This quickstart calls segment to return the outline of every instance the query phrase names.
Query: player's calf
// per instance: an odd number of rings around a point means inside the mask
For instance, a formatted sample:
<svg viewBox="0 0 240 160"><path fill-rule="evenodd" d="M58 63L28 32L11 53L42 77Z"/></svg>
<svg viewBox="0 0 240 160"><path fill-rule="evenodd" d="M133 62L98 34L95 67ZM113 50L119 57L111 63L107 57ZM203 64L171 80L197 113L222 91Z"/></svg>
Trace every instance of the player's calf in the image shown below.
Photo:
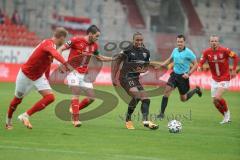
<svg viewBox="0 0 240 160"><path fill-rule="evenodd" d="M202 92L199 86L196 86L196 88L190 91L186 94L186 100L188 100L195 94L197 94L200 98L202 96Z"/></svg>

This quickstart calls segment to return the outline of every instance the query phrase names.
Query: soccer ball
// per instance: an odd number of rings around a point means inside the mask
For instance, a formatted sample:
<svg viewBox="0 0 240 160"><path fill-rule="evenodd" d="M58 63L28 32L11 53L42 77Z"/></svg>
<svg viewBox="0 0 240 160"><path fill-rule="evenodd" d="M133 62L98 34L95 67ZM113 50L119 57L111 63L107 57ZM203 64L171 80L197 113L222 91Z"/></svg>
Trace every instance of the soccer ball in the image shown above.
<svg viewBox="0 0 240 160"><path fill-rule="evenodd" d="M182 127L182 125L180 121L175 120L171 120L168 124L168 129L170 133L179 133L181 131Z"/></svg>

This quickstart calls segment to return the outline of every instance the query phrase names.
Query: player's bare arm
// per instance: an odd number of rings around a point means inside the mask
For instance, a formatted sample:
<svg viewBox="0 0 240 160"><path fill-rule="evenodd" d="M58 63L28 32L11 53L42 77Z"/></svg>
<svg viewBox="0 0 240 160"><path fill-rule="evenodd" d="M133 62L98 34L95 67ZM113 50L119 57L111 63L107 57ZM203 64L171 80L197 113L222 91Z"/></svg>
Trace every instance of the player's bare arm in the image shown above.
<svg viewBox="0 0 240 160"><path fill-rule="evenodd" d="M102 61L105 62L109 62L113 60L112 57L109 57L101 55L97 55L96 57L97 59Z"/></svg>
<svg viewBox="0 0 240 160"><path fill-rule="evenodd" d="M198 64L196 59L195 61L192 62L193 65L190 70L189 73L187 73L183 74L183 78L187 79L188 78L189 78L192 73L198 68Z"/></svg>
<svg viewBox="0 0 240 160"><path fill-rule="evenodd" d="M162 62L154 61L150 61L150 64L149 65L154 67L155 68L159 68L163 67Z"/></svg>
<svg viewBox="0 0 240 160"><path fill-rule="evenodd" d="M112 64L112 75L113 85L115 85L116 87L117 83L117 74L119 70L121 64L123 60L123 54L119 54L115 56L114 59L113 63Z"/></svg>
<svg viewBox="0 0 240 160"><path fill-rule="evenodd" d="M172 62L172 57L167 58L161 65L163 66L166 66Z"/></svg>
<svg viewBox="0 0 240 160"><path fill-rule="evenodd" d="M63 51L68 49L65 45L61 45L63 46L60 46L57 50L61 55Z"/></svg>
<svg viewBox="0 0 240 160"><path fill-rule="evenodd" d="M66 70L72 70L72 68L69 64L67 68L68 68L70 69L66 69L66 67L64 66L59 64L59 69L61 73L64 73ZM57 50L62 56L62 53L63 51L69 49L64 45L60 46Z"/></svg>
<svg viewBox="0 0 240 160"><path fill-rule="evenodd" d="M230 58L233 59L233 66L231 74L231 78L235 78L237 74L238 59L238 56L235 52L231 51L229 55Z"/></svg>
<svg viewBox="0 0 240 160"><path fill-rule="evenodd" d="M197 67L197 71L200 72L203 70L203 65L206 61L206 55L203 53L199 63Z"/></svg>

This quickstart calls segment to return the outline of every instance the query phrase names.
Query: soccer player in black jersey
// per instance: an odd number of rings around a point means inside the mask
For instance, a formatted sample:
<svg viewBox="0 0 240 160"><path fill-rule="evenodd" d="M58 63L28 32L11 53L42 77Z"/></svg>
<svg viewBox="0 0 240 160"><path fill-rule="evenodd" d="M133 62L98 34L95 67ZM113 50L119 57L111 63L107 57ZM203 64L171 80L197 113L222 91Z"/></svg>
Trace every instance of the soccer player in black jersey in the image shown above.
<svg viewBox="0 0 240 160"><path fill-rule="evenodd" d="M135 109L139 101L141 101L141 110L143 118L143 125L148 128L153 129L157 129L158 127L159 126L148 120L148 119L150 100L147 96L145 91L139 80L140 73L142 73L146 72L150 63L150 52L144 47L143 40L143 36L141 33L137 32L133 35L133 43L127 49L123 50L120 54L116 55L114 63L112 66L112 73L113 85L117 86L117 74L119 70L119 73L120 71L118 81L119 79L120 84L125 90L132 98L129 103L128 105L128 109L126 119L126 128L129 129L135 129L131 120L131 116Z"/></svg>

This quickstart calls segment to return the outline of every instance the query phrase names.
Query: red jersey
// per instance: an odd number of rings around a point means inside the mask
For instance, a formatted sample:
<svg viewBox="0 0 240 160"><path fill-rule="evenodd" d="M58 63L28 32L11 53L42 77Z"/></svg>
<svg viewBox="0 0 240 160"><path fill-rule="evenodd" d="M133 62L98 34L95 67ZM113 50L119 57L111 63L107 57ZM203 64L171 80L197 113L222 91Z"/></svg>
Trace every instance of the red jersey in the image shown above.
<svg viewBox="0 0 240 160"><path fill-rule="evenodd" d="M218 47L218 49L216 50L211 49L213 48L207 48L203 53L199 63L199 65L201 68L203 64L207 61L209 65L212 74L212 78L216 81L218 82L223 81L229 81L230 79L229 60L229 58L233 58L234 59L233 70L236 70L237 65L238 61L237 54L230 50L230 49L222 47Z"/></svg>
<svg viewBox="0 0 240 160"><path fill-rule="evenodd" d="M36 47L27 61L27 62L24 63L21 68L23 73L30 79L34 81L41 77L50 67L51 63L53 62L53 58L56 58L59 62L64 63L65 63L65 61L63 57L57 52L56 47L52 39L48 39L44 40Z"/></svg>
<svg viewBox="0 0 240 160"><path fill-rule="evenodd" d="M98 44L96 43L91 43L91 44L83 37L75 36L77 37L72 37L65 45L65 46L68 50L70 47L70 52L68 58L68 62L80 73L86 73L88 69L88 64L90 59L92 55L97 55L99 54L98 49Z"/></svg>

